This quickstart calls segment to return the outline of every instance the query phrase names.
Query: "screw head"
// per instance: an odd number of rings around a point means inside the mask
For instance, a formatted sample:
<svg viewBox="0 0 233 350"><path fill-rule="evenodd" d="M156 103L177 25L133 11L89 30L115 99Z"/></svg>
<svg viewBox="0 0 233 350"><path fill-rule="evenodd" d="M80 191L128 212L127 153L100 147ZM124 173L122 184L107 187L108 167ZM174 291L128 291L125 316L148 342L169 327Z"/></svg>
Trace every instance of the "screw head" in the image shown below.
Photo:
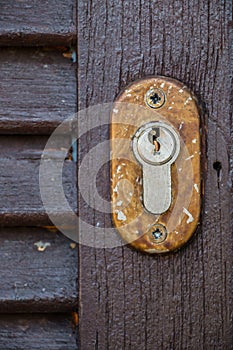
<svg viewBox="0 0 233 350"><path fill-rule="evenodd" d="M150 88L152 89L148 90L145 96L145 101L148 106L155 109L160 108L164 105L165 101L165 96L164 92L160 89L156 88Z"/></svg>
<svg viewBox="0 0 233 350"><path fill-rule="evenodd" d="M148 233L149 235L150 240L154 243L162 243L167 237L167 231L165 227L161 224L156 224L150 229Z"/></svg>

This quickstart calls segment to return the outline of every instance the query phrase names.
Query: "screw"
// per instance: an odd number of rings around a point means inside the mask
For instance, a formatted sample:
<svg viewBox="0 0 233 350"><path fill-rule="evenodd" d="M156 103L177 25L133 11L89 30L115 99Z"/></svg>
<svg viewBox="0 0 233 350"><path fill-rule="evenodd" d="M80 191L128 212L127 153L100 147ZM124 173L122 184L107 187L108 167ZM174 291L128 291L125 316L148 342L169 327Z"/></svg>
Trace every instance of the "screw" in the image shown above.
<svg viewBox="0 0 233 350"><path fill-rule="evenodd" d="M145 96L145 101L148 106L152 108L159 108L163 106L165 102L165 96L164 92L160 89L156 88L150 88L152 89L148 90Z"/></svg>
<svg viewBox="0 0 233 350"><path fill-rule="evenodd" d="M152 236L157 240L161 238L162 236L162 231L161 233L160 229L157 228L156 230L152 232Z"/></svg>
<svg viewBox="0 0 233 350"><path fill-rule="evenodd" d="M155 224L149 231L149 236L153 243L160 243L164 241L167 237L167 232L166 227L160 224Z"/></svg>

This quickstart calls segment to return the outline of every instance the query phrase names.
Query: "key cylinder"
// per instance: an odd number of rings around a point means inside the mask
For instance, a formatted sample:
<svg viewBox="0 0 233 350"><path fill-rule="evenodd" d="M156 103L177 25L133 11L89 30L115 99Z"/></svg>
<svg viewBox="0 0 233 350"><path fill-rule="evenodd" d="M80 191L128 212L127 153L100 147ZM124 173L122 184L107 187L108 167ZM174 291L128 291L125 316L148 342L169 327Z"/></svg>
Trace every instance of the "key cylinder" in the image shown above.
<svg viewBox="0 0 233 350"><path fill-rule="evenodd" d="M138 129L133 138L133 148L134 154L137 160L141 165L143 169L143 203L145 208L150 212L154 214L161 214L168 210L171 204L171 166L176 160L180 150L180 141L177 133L174 128L167 124L162 122L151 122L145 125L144 125Z"/></svg>

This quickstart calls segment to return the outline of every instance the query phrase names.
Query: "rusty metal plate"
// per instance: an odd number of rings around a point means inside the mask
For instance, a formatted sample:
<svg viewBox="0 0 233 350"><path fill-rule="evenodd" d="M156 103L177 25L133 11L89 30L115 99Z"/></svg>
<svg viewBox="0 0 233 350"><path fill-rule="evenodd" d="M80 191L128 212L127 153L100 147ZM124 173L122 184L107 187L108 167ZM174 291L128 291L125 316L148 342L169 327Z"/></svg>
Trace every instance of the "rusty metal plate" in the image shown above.
<svg viewBox="0 0 233 350"><path fill-rule="evenodd" d="M200 160L201 156L200 137L200 125L199 110L196 98L190 90L180 82L166 77L152 77L136 81L125 89L116 100L112 109L111 122L111 186L112 216L115 227L126 243L130 243L135 248L148 253L163 253L179 249L188 241L195 231L199 222L201 202L201 177ZM166 178L160 165L154 165L150 157L150 167L148 171L149 182L146 182L142 164L135 155L133 143L137 131L151 125L165 126L179 137L179 146L178 155L170 165L170 182L166 183ZM154 139L155 156L161 159L158 154L160 148L159 141L163 145L162 138ZM163 196L167 195L171 192L168 210L163 207ZM156 210L148 210L150 201ZM172 144L168 138L164 145ZM147 191L143 190L143 186L147 186ZM146 203L145 199L146 193L148 197ZM158 211L161 203L161 213ZM151 146L145 152L150 151Z"/></svg>

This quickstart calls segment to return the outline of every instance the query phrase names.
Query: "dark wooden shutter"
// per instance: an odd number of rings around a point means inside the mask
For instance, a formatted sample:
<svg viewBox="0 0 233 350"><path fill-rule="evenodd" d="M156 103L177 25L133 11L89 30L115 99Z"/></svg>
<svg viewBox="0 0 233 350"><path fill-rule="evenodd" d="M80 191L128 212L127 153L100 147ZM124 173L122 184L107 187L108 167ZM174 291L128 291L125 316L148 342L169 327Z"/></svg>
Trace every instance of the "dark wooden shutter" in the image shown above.
<svg viewBox="0 0 233 350"><path fill-rule="evenodd" d="M67 349L77 349L77 316L78 290L77 286L78 266L77 247L54 228L49 220L42 203L39 190L39 167L41 155L50 134L65 118L76 112L76 63L71 61L72 51L74 58L76 37L76 1L24 1L1 1L0 10L0 156L1 163L0 172L0 257L1 261L0 272L1 279L0 294L0 349L8 350L15 349ZM67 159L64 165L64 172L67 196L76 209L76 167L74 161ZM54 152L59 159L59 150L54 149Z"/></svg>
<svg viewBox="0 0 233 350"><path fill-rule="evenodd" d="M1 284L0 289L0 350L25 349L140 350L191 349L233 349L232 328L232 160L232 95L233 49L232 0L129 0L113 1L85 0L5 1L0 2L0 146L1 152L0 185L1 190L0 231ZM162 256L149 256L126 247L103 250L80 246L78 252L68 239L51 227L39 195L38 170L40 156L47 138L58 124L75 111L98 103L112 102L124 86L138 78L156 74L169 76L182 81L196 93L203 110L203 132L206 136L206 156L202 166L205 183L201 223L191 242L179 252ZM79 143L79 165L89 148L109 138L109 128L104 126ZM79 197L79 212L90 224L111 227L111 217L87 208ZM67 159L65 172L68 194L75 208L75 162ZM98 180L99 192L107 199L110 189L106 185L109 174L107 169L102 169L102 176ZM77 46L77 62L72 62L70 58L75 55ZM75 312L79 303L79 315ZM80 330L77 335L77 320Z"/></svg>

